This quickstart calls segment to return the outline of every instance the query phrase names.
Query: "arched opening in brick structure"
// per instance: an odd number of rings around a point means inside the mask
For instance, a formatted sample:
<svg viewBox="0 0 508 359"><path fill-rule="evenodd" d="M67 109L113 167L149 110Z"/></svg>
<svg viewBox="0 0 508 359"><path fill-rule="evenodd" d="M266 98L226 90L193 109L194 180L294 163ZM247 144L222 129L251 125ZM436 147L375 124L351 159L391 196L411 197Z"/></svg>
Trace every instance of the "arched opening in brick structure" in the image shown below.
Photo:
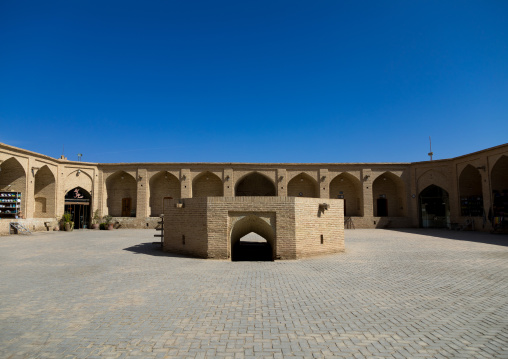
<svg viewBox="0 0 508 359"><path fill-rule="evenodd" d="M362 216L361 191L361 184L359 179L348 173L342 173L335 177L330 183L330 198L335 199L344 199L344 214L346 217L355 216Z"/></svg>
<svg viewBox="0 0 508 359"><path fill-rule="evenodd" d="M404 182L397 176L390 172L385 172L376 178L372 185L373 193L373 203L375 216L380 217L395 217L404 216L405 198Z"/></svg>
<svg viewBox="0 0 508 359"><path fill-rule="evenodd" d="M289 181L288 186L288 196L293 197L302 197L319 198L318 182L306 173L301 173Z"/></svg>
<svg viewBox="0 0 508 359"><path fill-rule="evenodd" d="M54 218L56 215L56 181L54 175L47 165L46 165L38 169L34 177L34 198L35 202L33 214L33 218Z"/></svg>
<svg viewBox="0 0 508 359"><path fill-rule="evenodd" d="M223 184L221 179L216 175L208 171L201 173L194 178L192 186L192 198L201 197L223 196Z"/></svg>
<svg viewBox="0 0 508 359"><path fill-rule="evenodd" d="M108 214L114 217L136 217L137 184L135 178L124 171L118 171L108 177L106 181L107 201Z"/></svg>
<svg viewBox="0 0 508 359"><path fill-rule="evenodd" d="M449 197L448 192L440 187L435 185L430 185L420 192L419 197L419 212L420 226L423 228L450 228L450 220Z"/></svg>
<svg viewBox="0 0 508 359"><path fill-rule="evenodd" d="M9 192L19 192L20 194L13 193L16 199L16 203L11 203L3 202L6 204L1 204L0 209L0 218L12 218L25 217L25 208L26 175L25 171L19 161L13 157L12 157L0 163L0 191Z"/></svg>
<svg viewBox="0 0 508 359"><path fill-rule="evenodd" d="M479 170L469 164L462 171L459 177L459 186L460 208L461 216L479 217L483 216L483 200L481 176Z"/></svg>
<svg viewBox="0 0 508 359"><path fill-rule="evenodd" d="M91 194L87 191L80 187L76 187L66 193L65 198L65 211L71 214L75 229L90 228L91 210Z"/></svg>
<svg viewBox="0 0 508 359"><path fill-rule="evenodd" d="M151 216L156 217L163 213L163 202L164 198L169 197L176 199L179 199L181 196L181 189L180 182L177 177L170 173L166 171L162 171L152 176L149 182L150 190L150 200Z"/></svg>
<svg viewBox="0 0 508 359"><path fill-rule="evenodd" d="M248 215L237 221L234 225L231 231L231 259L234 261L273 261L275 257L275 235L271 225L261 218L255 215Z"/></svg>
<svg viewBox="0 0 508 359"><path fill-rule="evenodd" d="M491 171L492 201L492 210L488 213L495 230L500 229L508 230L508 156L502 155L496 162Z"/></svg>
<svg viewBox="0 0 508 359"><path fill-rule="evenodd" d="M276 196L276 191L275 184L271 180L265 176L257 172L253 172L246 175L238 181L236 187L235 192L235 196Z"/></svg>

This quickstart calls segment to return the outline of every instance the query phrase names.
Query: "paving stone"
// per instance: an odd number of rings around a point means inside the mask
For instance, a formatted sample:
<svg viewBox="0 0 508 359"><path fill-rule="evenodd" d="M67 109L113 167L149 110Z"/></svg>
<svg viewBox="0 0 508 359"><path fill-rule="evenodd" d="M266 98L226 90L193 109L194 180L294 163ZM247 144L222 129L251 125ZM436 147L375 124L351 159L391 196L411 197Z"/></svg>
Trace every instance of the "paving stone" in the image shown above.
<svg viewBox="0 0 508 359"><path fill-rule="evenodd" d="M346 253L292 261L260 262L236 262L194 259L162 253L153 244L153 232L145 230L91 231L82 230L68 233L36 233L31 236L0 237L0 358L7 358L288 358L499 358L508 357L508 237L478 233L431 230L346 230Z"/></svg>

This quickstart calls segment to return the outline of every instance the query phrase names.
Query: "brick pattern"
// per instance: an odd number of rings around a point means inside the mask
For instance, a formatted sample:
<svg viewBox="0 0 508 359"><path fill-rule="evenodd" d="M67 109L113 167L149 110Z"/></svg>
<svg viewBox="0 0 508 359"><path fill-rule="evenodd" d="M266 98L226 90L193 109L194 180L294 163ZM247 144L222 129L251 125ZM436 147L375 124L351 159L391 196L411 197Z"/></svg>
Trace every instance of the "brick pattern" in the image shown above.
<svg viewBox="0 0 508 359"><path fill-rule="evenodd" d="M502 191L508 189L508 156L504 155L498 159L495 163L492 168L491 174L492 182L492 190Z"/></svg>
<svg viewBox="0 0 508 359"><path fill-rule="evenodd" d="M165 201L165 250L177 253L184 253L198 257L230 259L232 244L248 233L254 232L266 238L274 249L274 256L278 259L295 259L300 257L340 251L344 249L343 227L342 200L328 200L332 209L323 214L318 213L320 199L285 197L210 197L205 199L201 198L181 200L182 204L175 200ZM322 234L327 238L326 244L315 246L314 238ZM185 235L186 243L181 242L181 235ZM297 251L297 242L300 242L300 252ZM296 235L298 227L301 235ZM312 234L312 239L305 237Z"/></svg>
<svg viewBox="0 0 508 359"><path fill-rule="evenodd" d="M356 178L348 174L344 173L335 177L330 183L330 189L329 198L336 199L340 197L338 196L343 196L345 204L345 216L361 216L361 185L360 181Z"/></svg>
<svg viewBox="0 0 508 359"><path fill-rule="evenodd" d="M158 216L163 213L163 197L171 197L177 199L181 198L181 186L180 182L177 177L164 171L153 176L150 180L150 216Z"/></svg>
<svg viewBox="0 0 508 359"><path fill-rule="evenodd" d="M153 164L103 164L83 163L53 159L42 155L0 143L0 164L4 170L0 176L0 188L11 184L11 190L23 192L23 199L21 205L23 215L29 218L39 214L33 212L37 205L37 213L43 212L44 203L48 206L47 197L35 197L35 184L31 169L47 165L55 175L56 184L55 211L57 218L63 214L65 192L78 186L92 192L92 210L99 209L102 214L107 214L109 205L113 203L120 211L122 194L108 193L107 179L122 170L137 179L135 193L126 194L132 197L133 206L139 219L135 226L140 226L145 218L151 214L149 184L146 179L161 171L169 171L180 179L180 197L193 198L192 180L207 172L214 174L220 181L221 186L202 186L197 182L197 195L235 197L235 183L247 173L258 172L273 180L276 185L278 196L298 196L301 191L306 196L326 198L334 195L330 182L336 176L346 172L359 180L360 210L354 216L362 226L376 227L385 225L385 219L403 216L408 220L395 219L391 223L406 223L410 226L419 226L418 195L429 185L439 186L449 193L451 222L462 223L465 219L460 216L460 196L459 179L463 170L469 166L480 168L482 196L485 210L492 207L492 190L502 191L508 188L508 144L451 159L409 163L309 164L247 164L235 163ZM383 192L373 193L376 177L390 171L400 197L389 201L389 217L379 218L375 216L376 196ZM305 187L290 181L304 172L316 185ZM476 230L489 231L493 228L489 221L485 223L478 217ZM346 192L346 215L350 215L351 202ZM79 168L82 172L80 176L75 175ZM113 214L120 214L113 208Z"/></svg>
<svg viewBox="0 0 508 359"><path fill-rule="evenodd" d="M199 175L193 180L192 185L192 198L215 196L223 196L223 184L221 179L216 175L210 172L206 172Z"/></svg>
<svg viewBox="0 0 508 359"><path fill-rule="evenodd" d="M236 187L235 196L276 196L276 188L274 183L269 179L265 176L259 173L255 172L245 176L237 182Z"/></svg>
<svg viewBox="0 0 508 359"><path fill-rule="evenodd" d="M327 199L328 209L319 210L319 204L324 202L312 199L304 198L295 198L295 222L296 256L298 258L340 252L345 250L344 241L344 225L343 200L339 199Z"/></svg>
<svg viewBox="0 0 508 359"><path fill-rule="evenodd" d="M0 164L0 190L5 191L22 192L22 196L24 197L26 193L26 176L25 171L19 162L15 158L11 157ZM21 211L26 217L26 212L25 208L26 198L23 198L21 205Z"/></svg>
<svg viewBox="0 0 508 359"><path fill-rule="evenodd" d="M373 191L373 201L374 215L378 216L377 200L383 195L384 195L387 201L388 211L388 216L396 217L399 216L403 216L403 201L404 195L402 191L400 180L391 173L385 173L376 178L372 185Z"/></svg>
<svg viewBox="0 0 508 359"><path fill-rule="evenodd" d="M318 185L316 181L306 174L303 173L298 175L289 181L288 186L288 196L295 197L302 197L319 198L319 194Z"/></svg>
<svg viewBox="0 0 508 359"><path fill-rule="evenodd" d="M123 171L119 171L111 175L106 179L107 201L107 214L108 214L114 217L122 217L122 198L131 198L131 207L134 211L136 209L137 195L137 183L133 176Z"/></svg>
<svg viewBox="0 0 508 359"><path fill-rule="evenodd" d="M165 213L164 214L165 219L164 224L164 251L183 254L196 257L204 258L208 257L207 209L207 198L203 197L199 198L187 199L181 201L175 200L164 200ZM177 207L180 201L182 203L181 207Z"/></svg>
<svg viewBox="0 0 508 359"><path fill-rule="evenodd" d="M462 171L459 177L459 197L478 196L482 196L482 186L481 175L479 170L468 164Z"/></svg>
<svg viewBox="0 0 508 359"><path fill-rule="evenodd" d="M158 246L152 244L152 231L120 230L41 233L30 236L4 237L0 242L0 334L0 358L223 358L388 358L392 359L407 358L506 358L508 354L508 269L506 237L467 232L409 230L404 231L364 230L346 231L347 252L294 261L258 262L239 262L199 260L161 253Z"/></svg>
<svg viewBox="0 0 508 359"><path fill-rule="evenodd" d="M53 218L56 216L55 211L56 182L53 174L47 165L37 171L34 179L35 183L34 188L35 206L32 218Z"/></svg>

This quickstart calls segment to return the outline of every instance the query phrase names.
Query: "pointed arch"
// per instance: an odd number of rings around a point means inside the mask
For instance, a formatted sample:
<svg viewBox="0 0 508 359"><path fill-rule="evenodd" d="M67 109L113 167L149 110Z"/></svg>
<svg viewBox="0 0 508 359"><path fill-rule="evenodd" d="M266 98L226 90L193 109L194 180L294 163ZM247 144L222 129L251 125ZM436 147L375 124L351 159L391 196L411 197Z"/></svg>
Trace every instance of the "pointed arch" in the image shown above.
<svg viewBox="0 0 508 359"><path fill-rule="evenodd" d="M26 198L26 184L27 178L26 173L23 167L19 161L15 157L11 157L6 160L0 163L0 190L4 191L21 192L22 196L20 204L20 209L22 217L26 212L25 208Z"/></svg>
<svg viewBox="0 0 508 359"><path fill-rule="evenodd" d="M330 194L330 198L340 198L344 199L344 216L361 216L362 208L362 187L359 179L347 172L344 172L334 177L330 184L329 188Z"/></svg>
<svg viewBox="0 0 508 359"><path fill-rule="evenodd" d="M158 216L163 213L163 199L166 197L170 197L176 199L181 198L181 187L180 182L177 177L170 173L166 171L160 171L151 177L149 182L150 194L150 200L149 200L151 211L151 216L154 217Z"/></svg>
<svg viewBox="0 0 508 359"><path fill-rule="evenodd" d="M137 182L133 176L124 171L118 171L108 176L106 181L107 201L108 214L115 217L126 217L135 216L137 195Z"/></svg>
<svg viewBox="0 0 508 359"><path fill-rule="evenodd" d="M449 196L448 192L439 186L433 184L428 186L420 192L418 196L419 210L419 216L420 226L423 228L450 228L450 219Z"/></svg>
<svg viewBox="0 0 508 359"><path fill-rule="evenodd" d="M502 155L496 162L492 168L491 173L491 180L493 211L493 217L506 217L508 212L508 156Z"/></svg>
<svg viewBox="0 0 508 359"><path fill-rule="evenodd" d="M272 180L266 176L256 171L247 174L240 178L237 182L235 188L235 196L276 196L276 187Z"/></svg>
<svg viewBox="0 0 508 359"><path fill-rule="evenodd" d="M34 177L34 194L35 204L33 212L33 218L51 218L56 216L56 181L54 175L47 165L43 165L36 173Z"/></svg>
<svg viewBox="0 0 508 359"><path fill-rule="evenodd" d="M209 171L205 171L196 176L193 181L192 186L192 197L202 197L223 196L223 185L222 181L218 176L214 174Z"/></svg>
<svg viewBox="0 0 508 359"><path fill-rule="evenodd" d="M290 180L287 186L287 190L288 196L293 197L305 197L318 198L319 196L318 184L316 180L307 174L302 172Z"/></svg>
<svg viewBox="0 0 508 359"><path fill-rule="evenodd" d="M405 210L405 192L404 183L400 177L389 171L386 171L377 177L374 181L372 186L373 194L374 215L378 217L385 217L389 216L391 217L404 216Z"/></svg>
<svg viewBox="0 0 508 359"><path fill-rule="evenodd" d="M230 234L231 252L232 250L231 256L232 260L237 260L239 256L243 256L240 239L250 233L255 233L262 237L266 240L266 244L264 248L265 254L268 250L268 260L273 260L276 254L275 251L276 246L275 239L275 232L271 225L258 216L252 214L246 216L234 223ZM259 260L258 258L253 260Z"/></svg>
<svg viewBox="0 0 508 359"><path fill-rule="evenodd" d="M459 176L459 192L460 202L461 216L483 216L483 203L482 180L479 170L474 167L469 163L461 172Z"/></svg>

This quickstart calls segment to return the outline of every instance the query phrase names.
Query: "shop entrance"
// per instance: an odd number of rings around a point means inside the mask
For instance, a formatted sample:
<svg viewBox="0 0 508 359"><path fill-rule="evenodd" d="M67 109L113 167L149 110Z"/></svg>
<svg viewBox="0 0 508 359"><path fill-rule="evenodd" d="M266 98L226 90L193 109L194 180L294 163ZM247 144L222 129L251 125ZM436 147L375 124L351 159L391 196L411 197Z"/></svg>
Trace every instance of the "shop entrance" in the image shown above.
<svg viewBox="0 0 508 359"><path fill-rule="evenodd" d="M448 192L438 186L430 185L421 192L419 196L420 222L420 226L423 228L450 228L450 221L449 198Z"/></svg>
<svg viewBox="0 0 508 359"><path fill-rule="evenodd" d="M85 190L80 187L76 187L67 193L65 197L65 212L71 213L74 224L74 229L90 228L90 215L91 195Z"/></svg>

